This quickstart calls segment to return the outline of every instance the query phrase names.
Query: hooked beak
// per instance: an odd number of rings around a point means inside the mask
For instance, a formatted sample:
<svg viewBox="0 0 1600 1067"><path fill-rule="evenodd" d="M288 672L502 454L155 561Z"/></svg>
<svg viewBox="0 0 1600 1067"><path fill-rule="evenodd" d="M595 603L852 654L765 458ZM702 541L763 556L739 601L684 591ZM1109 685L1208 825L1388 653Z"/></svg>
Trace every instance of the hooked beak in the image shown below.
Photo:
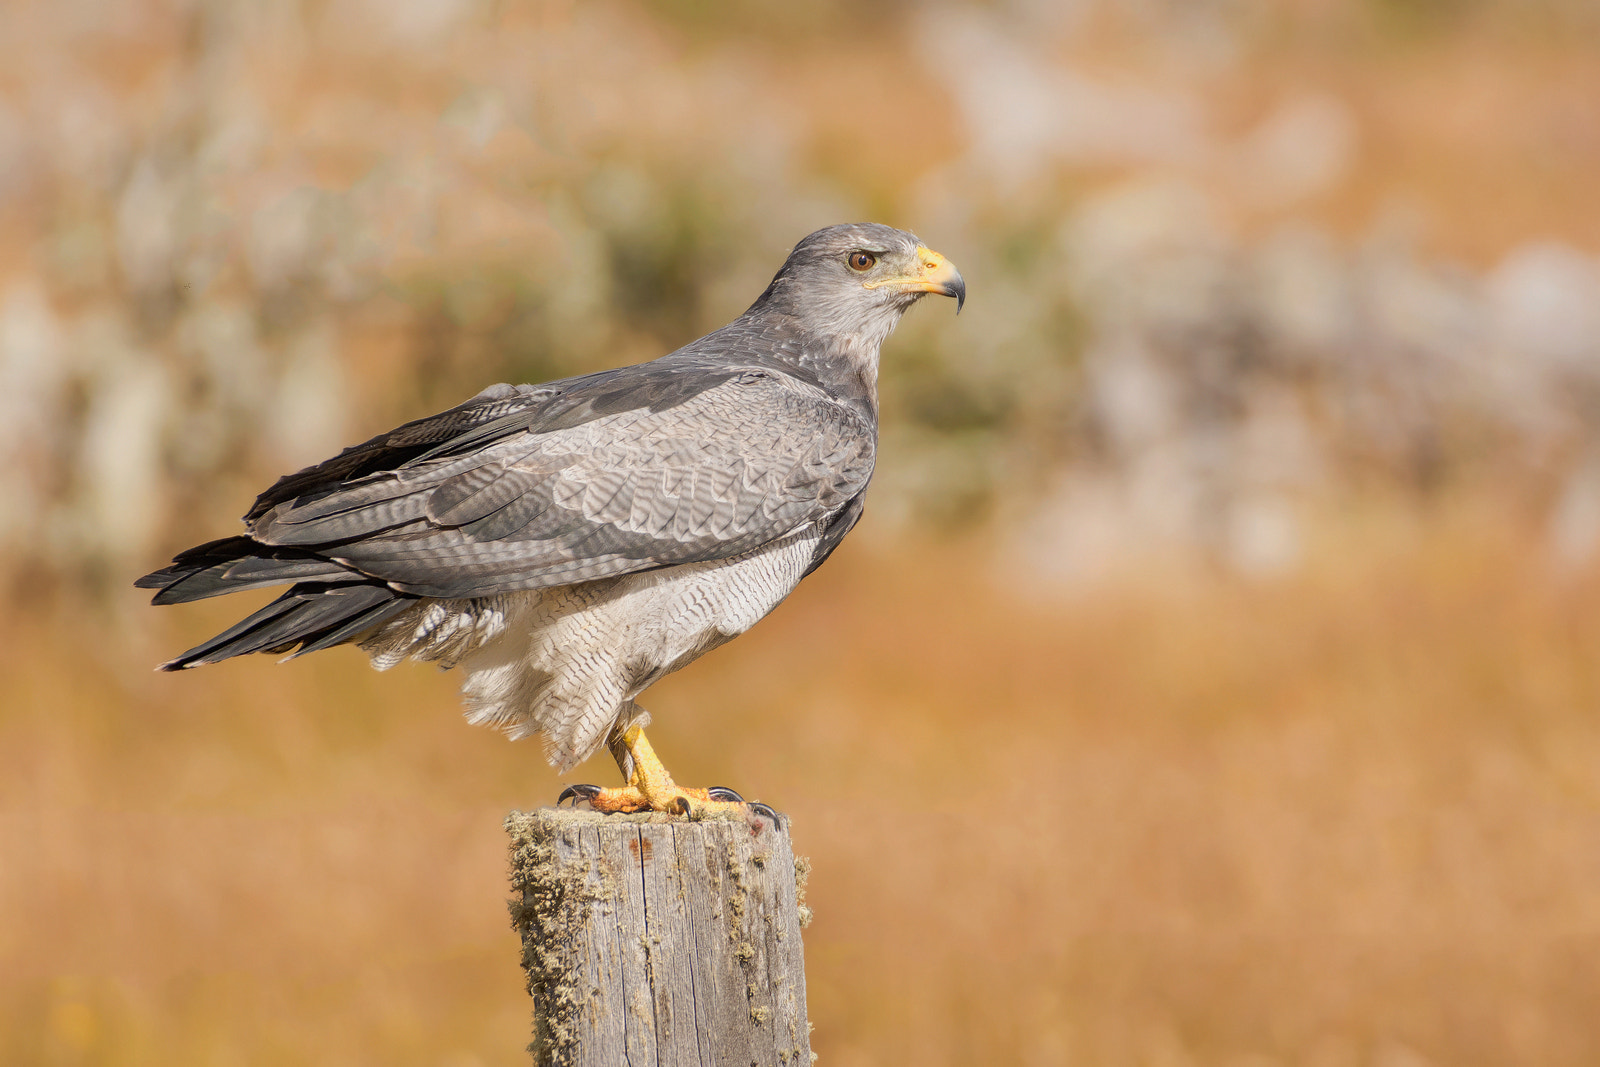
<svg viewBox="0 0 1600 1067"><path fill-rule="evenodd" d="M910 274L863 283L866 288L892 287L901 292L927 292L956 298L958 315L964 304L966 292L965 282L954 266L942 255L924 246L919 246L916 253L917 269Z"/></svg>

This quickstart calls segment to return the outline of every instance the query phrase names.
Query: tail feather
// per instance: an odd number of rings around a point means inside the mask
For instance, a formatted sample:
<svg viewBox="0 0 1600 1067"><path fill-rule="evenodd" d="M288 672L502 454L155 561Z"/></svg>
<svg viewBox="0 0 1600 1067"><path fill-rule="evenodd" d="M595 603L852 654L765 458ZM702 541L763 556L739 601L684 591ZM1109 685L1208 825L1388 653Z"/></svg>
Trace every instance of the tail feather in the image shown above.
<svg viewBox="0 0 1600 1067"><path fill-rule="evenodd" d="M236 656L259 652L287 653L300 646L296 655L344 643L410 607L416 599L380 583L357 580L344 583L307 582L295 585L282 596L220 634L163 664L161 670L174 671L217 662Z"/></svg>
<svg viewBox="0 0 1600 1067"><path fill-rule="evenodd" d="M304 654L349 641L409 608L417 598L306 550L261 544L249 537L239 536L210 542L182 552L167 567L137 579L136 587L157 590L153 604L181 603L248 589L294 583L283 595L220 634L163 664L161 670L175 671L255 652Z"/></svg>
<svg viewBox="0 0 1600 1067"><path fill-rule="evenodd" d="M415 598L395 593L391 599L382 600L344 623L313 638L309 636L297 651L292 654L296 657L335 646L354 639L412 607L415 603Z"/></svg>
<svg viewBox="0 0 1600 1067"><path fill-rule="evenodd" d="M173 671L219 661L257 648L245 648L252 637L293 609L297 605L290 592L250 615L222 633L162 664L160 670Z"/></svg>

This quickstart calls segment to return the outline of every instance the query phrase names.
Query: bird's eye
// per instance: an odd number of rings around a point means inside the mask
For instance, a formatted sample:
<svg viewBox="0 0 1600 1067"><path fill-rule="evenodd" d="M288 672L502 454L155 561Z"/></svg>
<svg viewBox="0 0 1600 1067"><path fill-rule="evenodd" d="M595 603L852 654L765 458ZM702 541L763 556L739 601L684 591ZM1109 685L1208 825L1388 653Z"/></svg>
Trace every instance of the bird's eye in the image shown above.
<svg viewBox="0 0 1600 1067"><path fill-rule="evenodd" d="M848 258L850 268L858 272L865 272L875 265L877 258L874 254L862 251L858 251L851 254Z"/></svg>

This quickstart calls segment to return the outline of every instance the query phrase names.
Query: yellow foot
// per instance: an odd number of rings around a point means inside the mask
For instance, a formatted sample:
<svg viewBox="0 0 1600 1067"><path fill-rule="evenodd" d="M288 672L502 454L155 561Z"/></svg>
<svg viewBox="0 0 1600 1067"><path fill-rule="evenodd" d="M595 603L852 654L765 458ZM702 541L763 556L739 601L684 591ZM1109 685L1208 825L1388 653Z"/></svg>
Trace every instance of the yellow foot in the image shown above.
<svg viewBox="0 0 1600 1067"><path fill-rule="evenodd" d="M569 799L587 801L595 810L608 813L656 811L699 818L720 813L765 816L777 825L777 812L762 803L746 803L738 793L725 787L687 788L678 786L654 753L641 728L636 725L614 739L611 748L629 783L617 789L584 784L566 787L558 798L557 805Z"/></svg>
<svg viewBox="0 0 1600 1067"><path fill-rule="evenodd" d="M658 793L655 802L636 786L608 788L585 784L566 787L558 798L558 804L570 799L574 801L587 801L594 810L606 813L627 813L654 810L674 814L698 817L719 812L742 813L748 810L763 814L776 821L776 813L766 805L758 803L746 803L738 793L725 787L686 788L673 785L663 794Z"/></svg>

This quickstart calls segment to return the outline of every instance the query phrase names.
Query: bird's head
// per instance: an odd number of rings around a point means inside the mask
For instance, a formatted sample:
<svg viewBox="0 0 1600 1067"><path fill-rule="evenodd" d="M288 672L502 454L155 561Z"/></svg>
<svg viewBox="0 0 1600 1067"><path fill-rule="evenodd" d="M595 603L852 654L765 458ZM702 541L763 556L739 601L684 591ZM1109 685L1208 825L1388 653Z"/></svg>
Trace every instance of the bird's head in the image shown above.
<svg viewBox="0 0 1600 1067"><path fill-rule="evenodd" d="M857 359L876 360L878 348L911 305L928 292L956 298L958 314L965 299L965 284L959 272L943 256L922 245L915 235L880 224L860 223L831 226L806 236L794 249L752 311L773 310L792 317L808 333L850 353Z"/></svg>

